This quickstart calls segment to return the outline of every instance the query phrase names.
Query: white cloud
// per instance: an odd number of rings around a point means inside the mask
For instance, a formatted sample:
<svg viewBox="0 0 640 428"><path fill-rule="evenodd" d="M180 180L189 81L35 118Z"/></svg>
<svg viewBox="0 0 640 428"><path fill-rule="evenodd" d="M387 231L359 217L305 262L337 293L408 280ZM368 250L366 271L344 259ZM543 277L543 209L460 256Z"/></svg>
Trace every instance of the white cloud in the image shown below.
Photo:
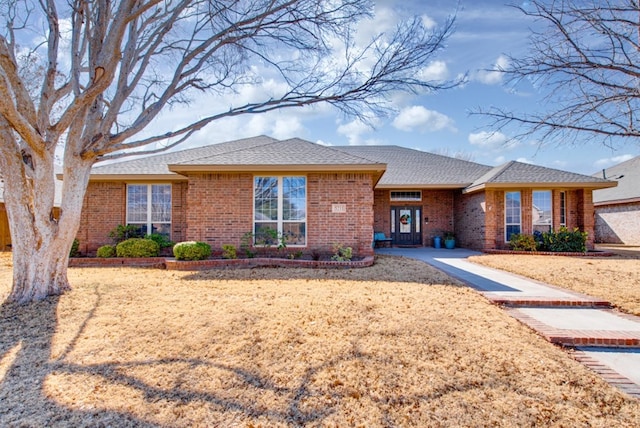
<svg viewBox="0 0 640 428"><path fill-rule="evenodd" d="M556 160L551 163L555 166L555 167L564 169L568 164L568 162L563 160Z"/></svg>
<svg viewBox="0 0 640 428"><path fill-rule="evenodd" d="M594 162L594 165L599 168L607 167L621 163L626 161L634 157L633 155L629 154L623 154L623 155L611 157L612 158L602 158Z"/></svg>
<svg viewBox="0 0 640 428"><path fill-rule="evenodd" d="M434 110L429 110L422 106L410 106L402 109L394 120L392 124L395 128L406 132L410 132L416 129L423 132L428 131L437 131L447 129L453 131L457 131L453 120L447 116Z"/></svg>
<svg viewBox="0 0 640 428"><path fill-rule="evenodd" d="M499 156L494 159L494 162L499 165L505 163L506 159L505 156Z"/></svg>
<svg viewBox="0 0 640 428"><path fill-rule="evenodd" d="M449 76L449 71L446 63L443 61L437 60L439 61L433 61L427 66L420 70L419 77L422 79L429 81L442 81L446 80Z"/></svg>
<svg viewBox="0 0 640 428"><path fill-rule="evenodd" d="M422 25L423 24L425 28L430 30L436 27L437 25L436 21L435 21L430 17L425 14L421 16Z"/></svg>
<svg viewBox="0 0 640 428"><path fill-rule="evenodd" d="M528 159L524 157L521 157L516 159L517 163L518 162L529 164L536 164L533 161Z"/></svg>
<svg viewBox="0 0 640 428"><path fill-rule="evenodd" d="M503 75L502 71L509 67L509 62L508 58L501 54L497 59L495 63L490 70L479 70L474 74L473 78L478 81L484 84L491 85L496 85L502 83L503 79Z"/></svg>
<svg viewBox="0 0 640 428"><path fill-rule="evenodd" d="M496 149L513 148L517 146L517 142L512 142L506 135L498 131L493 132L483 131L475 133L470 133L468 137L469 144L485 148Z"/></svg>
<svg viewBox="0 0 640 428"><path fill-rule="evenodd" d="M374 131L373 127L357 119L352 121L338 126L337 132L347 137L350 145L374 145L379 143L378 140L363 138L363 136ZM374 126L379 122L374 119L372 125Z"/></svg>

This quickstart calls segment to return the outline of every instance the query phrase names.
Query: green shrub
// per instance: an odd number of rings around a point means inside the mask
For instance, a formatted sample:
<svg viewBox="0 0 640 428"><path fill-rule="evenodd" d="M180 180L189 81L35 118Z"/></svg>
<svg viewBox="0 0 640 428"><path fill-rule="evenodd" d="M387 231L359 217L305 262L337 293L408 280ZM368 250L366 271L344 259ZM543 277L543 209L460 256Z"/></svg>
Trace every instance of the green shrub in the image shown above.
<svg viewBox="0 0 640 428"><path fill-rule="evenodd" d="M331 258L331 260L336 261L350 261L352 257L352 247L344 247L340 244L333 244L332 248L334 253Z"/></svg>
<svg viewBox="0 0 640 428"><path fill-rule="evenodd" d="M160 247L156 242L150 239L138 238L131 238L117 244L116 249L116 253L118 257L155 257L159 255Z"/></svg>
<svg viewBox="0 0 640 428"><path fill-rule="evenodd" d="M548 251L557 252L587 252L586 246L587 234L586 232L582 232L577 228L570 230L563 226L557 231L548 232L543 234L543 245Z"/></svg>
<svg viewBox="0 0 640 428"><path fill-rule="evenodd" d="M211 254L211 247L208 243L192 241L177 243L173 248L173 253L177 260L203 260L208 258Z"/></svg>
<svg viewBox="0 0 640 428"><path fill-rule="evenodd" d="M225 259L236 259L237 257L237 251L235 246L230 244L223 244L222 247L223 252L221 256Z"/></svg>
<svg viewBox="0 0 640 428"><path fill-rule="evenodd" d="M140 226L136 225L119 225L115 228L109 232L109 237L113 239L116 244L117 244L131 238L142 238Z"/></svg>
<svg viewBox="0 0 640 428"><path fill-rule="evenodd" d="M150 239L154 241L158 244L160 248L168 248L173 246L175 242L173 242L169 239L165 235L157 233L152 233L154 234L147 234L144 239Z"/></svg>
<svg viewBox="0 0 640 428"><path fill-rule="evenodd" d="M106 245L99 247L97 251L97 257L102 258L108 258L115 257L116 255L116 247L112 245Z"/></svg>
<svg viewBox="0 0 640 428"><path fill-rule="evenodd" d="M536 251L537 247L536 242L533 235L519 234L512 234L510 238L509 245L509 249L516 251Z"/></svg>
<svg viewBox="0 0 640 428"><path fill-rule="evenodd" d="M79 255L79 241L78 239L74 239L72 245L69 255L69 257L75 257Z"/></svg>

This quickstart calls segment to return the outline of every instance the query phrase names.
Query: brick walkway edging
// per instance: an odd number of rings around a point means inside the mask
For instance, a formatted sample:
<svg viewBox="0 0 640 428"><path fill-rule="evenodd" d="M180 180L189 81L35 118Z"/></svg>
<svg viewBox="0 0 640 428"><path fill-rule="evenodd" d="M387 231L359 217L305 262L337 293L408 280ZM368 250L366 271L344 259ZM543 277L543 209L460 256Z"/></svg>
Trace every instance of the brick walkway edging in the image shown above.
<svg viewBox="0 0 640 428"><path fill-rule="evenodd" d="M482 252L488 254L498 254L521 255L533 255L556 256L579 257L611 257L616 255L615 253L606 251L599 251L577 252L562 252L540 251L521 251L511 250L489 249L483 249Z"/></svg>
<svg viewBox="0 0 640 428"><path fill-rule="evenodd" d="M293 259L265 258L237 259L211 259L199 261L179 261L173 258L156 257L148 258L70 258L69 267L144 267L183 271L189 271L222 268L280 267L321 268L362 268L372 266L374 262L374 256L366 256L360 260L344 262L338 261L305 260Z"/></svg>
<svg viewBox="0 0 640 428"><path fill-rule="evenodd" d="M640 399L640 386L639 386L627 378L621 375L607 366L596 360L580 349L574 348L567 348L568 351L574 359L602 377L607 383L618 388L629 395Z"/></svg>

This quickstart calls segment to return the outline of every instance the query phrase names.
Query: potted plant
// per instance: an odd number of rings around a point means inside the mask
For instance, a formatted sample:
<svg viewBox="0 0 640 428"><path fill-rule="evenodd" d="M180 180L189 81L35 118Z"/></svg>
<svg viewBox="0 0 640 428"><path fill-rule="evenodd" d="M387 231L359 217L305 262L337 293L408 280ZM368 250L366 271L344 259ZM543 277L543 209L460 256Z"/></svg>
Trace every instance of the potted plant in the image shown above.
<svg viewBox="0 0 640 428"><path fill-rule="evenodd" d="M455 246L455 236L453 232L445 232L444 235L444 240L445 248L449 249L453 249Z"/></svg>

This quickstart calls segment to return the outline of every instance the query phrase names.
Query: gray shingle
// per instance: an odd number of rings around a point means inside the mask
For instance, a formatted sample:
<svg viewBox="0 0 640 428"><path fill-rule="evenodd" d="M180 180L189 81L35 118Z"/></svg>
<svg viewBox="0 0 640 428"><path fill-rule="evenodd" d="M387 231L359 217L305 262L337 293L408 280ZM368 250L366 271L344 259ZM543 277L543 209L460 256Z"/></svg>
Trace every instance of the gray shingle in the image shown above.
<svg viewBox="0 0 640 428"><path fill-rule="evenodd" d="M627 161L606 169L605 172L607 178L618 182L618 186L613 188L597 190L593 192L594 203L604 203L614 201L621 201L640 198L640 155ZM603 178L603 172L601 171L592 175L595 177Z"/></svg>
<svg viewBox="0 0 640 428"><path fill-rule="evenodd" d="M295 138L282 141L275 140L269 143L250 147L239 147L235 150L210 155L175 163L172 170L179 170L179 165L226 166L239 166L264 165L282 166L305 165L369 165L373 163L378 164L383 167L383 163L372 161L368 159L336 150L332 148L316 144L300 139Z"/></svg>
<svg viewBox="0 0 640 428"><path fill-rule="evenodd" d="M105 175L177 175L168 169L167 165L180 163L213 155L269 144L278 140L265 136L256 137L209 145L207 146L150 156L104 165L98 165L92 169L92 174L93 178Z"/></svg>
<svg viewBox="0 0 640 428"><path fill-rule="evenodd" d="M473 182L467 190L472 190L490 184L502 185L511 184L557 184L562 183L567 184L591 185L595 187L600 187L611 183L607 180L599 178L541 166L523 163L515 161L511 161L493 168Z"/></svg>
<svg viewBox="0 0 640 428"><path fill-rule="evenodd" d="M335 148L346 153L364 157L375 161L387 163L387 170L379 182L377 187L390 187L394 186L403 187L409 186L422 187L455 187L464 188L490 169L491 167L476 163L393 145L388 146L335 146Z"/></svg>

